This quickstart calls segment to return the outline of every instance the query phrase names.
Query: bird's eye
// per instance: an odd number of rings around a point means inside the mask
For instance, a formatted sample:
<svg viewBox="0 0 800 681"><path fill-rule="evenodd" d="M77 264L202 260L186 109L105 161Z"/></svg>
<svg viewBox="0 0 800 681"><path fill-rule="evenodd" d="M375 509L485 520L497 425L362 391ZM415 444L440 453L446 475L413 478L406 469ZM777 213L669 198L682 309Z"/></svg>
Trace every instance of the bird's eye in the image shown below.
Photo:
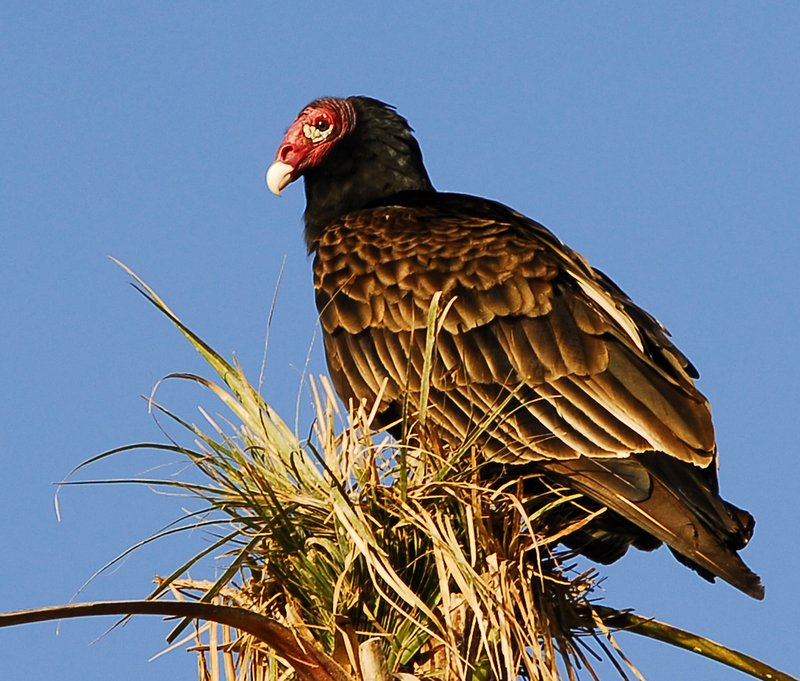
<svg viewBox="0 0 800 681"><path fill-rule="evenodd" d="M323 114L318 114L315 116L311 115L303 125L303 131L305 136L314 144L322 142L333 133L334 128L328 116Z"/></svg>

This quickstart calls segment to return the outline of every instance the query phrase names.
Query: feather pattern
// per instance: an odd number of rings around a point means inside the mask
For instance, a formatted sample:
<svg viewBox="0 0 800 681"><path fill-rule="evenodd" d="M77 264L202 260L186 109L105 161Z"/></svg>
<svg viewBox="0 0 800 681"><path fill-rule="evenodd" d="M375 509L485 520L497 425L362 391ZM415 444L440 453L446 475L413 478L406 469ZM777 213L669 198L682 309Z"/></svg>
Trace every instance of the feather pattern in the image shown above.
<svg viewBox="0 0 800 681"><path fill-rule="evenodd" d="M727 546L742 542L743 528L727 505L714 493L716 449L708 402L693 384L694 368L674 346L662 326L542 226L498 204L462 195L406 192L330 223L315 244L314 275L327 355L338 392L346 398L371 398L385 380L384 410L406 398L411 409L417 410L427 311L435 292L442 291L441 307L452 301L436 341L427 424L439 440L455 447L480 429L477 443L486 459L498 464L532 464L606 506L669 546L706 576L718 574L753 595L761 594L759 582ZM614 557L630 543L653 545L632 531L627 541L611 540ZM701 520L686 523L687 507Z"/></svg>
<svg viewBox="0 0 800 681"><path fill-rule="evenodd" d="M568 459L583 455L620 457L647 450L661 451L682 461L707 467L715 457L713 429L707 402L697 389L659 324L637 325L627 311L634 305L601 287L600 279L565 246L547 247L555 238L541 226L493 203L457 195L396 196L393 204L355 212L328 227L316 244L315 289L329 357L343 372L339 389L346 394L349 386L380 385L385 378L399 390L419 384L418 362L409 362L409 353L421 356L428 307L436 291L442 291L442 306L452 300L434 351L433 398L446 402L450 393L500 383L508 394L524 389L531 393L527 410L537 412L566 447L560 449ZM551 457L551 446L540 447L535 443L524 443L525 460ZM354 267L342 268L342 253L349 253ZM492 211L498 216L494 223L481 214ZM416 210L409 212L403 202L410 201ZM401 343L386 340L394 334ZM459 257L451 257L454 243Z"/></svg>
<svg viewBox="0 0 800 681"><path fill-rule="evenodd" d="M736 554L752 536L753 517L719 497L716 473L717 453L709 405L694 383L698 371L673 344L666 329L603 274L543 226L494 201L433 190L418 145L407 122L389 106L367 97L313 101L290 129L277 155L282 173L293 160L306 183L306 241L314 259L314 285L328 363L334 385L343 400L375 400L380 393L379 423L396 430L399 415L419 412L428 310L439 291L441 317L435 344L425 426L433 441L453 450L470 441L485 461L484 474L501 479L518 478L528 485L562 485L584 496L579 505L590 513L604 507L608 510L563 541L599 562L617 560L630 545L650 551L664 541L678 558L708 579L719 576L755 598L764 597L760 580ZM321 110L335 129L318 148L300 135L304 121L315 121Z"/></svg>

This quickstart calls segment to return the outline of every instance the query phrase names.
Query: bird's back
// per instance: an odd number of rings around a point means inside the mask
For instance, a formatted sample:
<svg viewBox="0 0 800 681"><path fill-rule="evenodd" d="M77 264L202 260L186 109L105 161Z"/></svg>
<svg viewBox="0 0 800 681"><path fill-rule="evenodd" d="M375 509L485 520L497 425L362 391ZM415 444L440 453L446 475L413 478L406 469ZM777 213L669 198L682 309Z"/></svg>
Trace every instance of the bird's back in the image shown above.
<svg viewBox="0 0 800 681"><path fill-rule="evenodd" d="M453 450L472 441L492 468L514 476L524 464L563 482L627 519L627 543L652 549L651 536L665 542L704 576L719 575L754 596L762 593L759 582L734 553L746 543L752 524L718 496L716 481L716 449L708 402L694 385L695 369L671 342L665 329L610 281L540 225L495 202L468 196L425 191L400 193L338 218L324 228L313 244L315 288L329 366L337 391L346 399L374 401L380 393L384 424L419 411L429 307L438 292L442 312L432 362L426 421L429 438Z"/></svg>

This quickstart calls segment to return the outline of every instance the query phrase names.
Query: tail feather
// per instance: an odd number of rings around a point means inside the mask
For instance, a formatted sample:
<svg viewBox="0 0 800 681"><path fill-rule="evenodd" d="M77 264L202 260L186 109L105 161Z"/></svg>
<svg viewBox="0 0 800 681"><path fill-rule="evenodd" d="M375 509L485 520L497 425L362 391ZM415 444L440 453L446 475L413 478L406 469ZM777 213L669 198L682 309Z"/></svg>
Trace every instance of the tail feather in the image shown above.
<svg viewBox="0 0 800 681"><path fill-rule="evenodd" d="M601 503L668 545L681 561L711 581L716 575L756 599L764 598L764 589L758 576L747 567L735 551L747 544L755 522L749 514L727 503L704 481L701 469L656 453L649 453L625 459L604 460L583 458L565 461L550 461L543 465L548 472L569 481L570 486Z"/></svg>

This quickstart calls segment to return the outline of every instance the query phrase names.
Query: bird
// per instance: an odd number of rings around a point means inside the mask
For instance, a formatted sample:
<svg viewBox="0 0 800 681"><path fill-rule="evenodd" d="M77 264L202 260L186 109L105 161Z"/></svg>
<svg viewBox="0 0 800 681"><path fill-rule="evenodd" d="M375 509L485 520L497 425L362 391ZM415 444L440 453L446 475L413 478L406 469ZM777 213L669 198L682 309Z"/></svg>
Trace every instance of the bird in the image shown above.
<svg viewBox="0 0 800 681"><path fill-rule="evenodd" d="M307 104L289 127L265 176L268 188L277 195L302 176L305 188L304 237L313 265L315 295L328 367L335 389L343 401L376 403L378 424L393 433L404 414L420 410L426 382L425 426L433 441L454 449L469 440L493 474L508 479L529 471L580 496L586 508L606 511L563 542L593 560L608 564L622 557L630 546L647 551L666 543L677 559L711 582L717 576L757 600L765 597L761 580L738 555L753 535L754 517L719 496L717 452L709 402L696 386L697 369L673 343L666 328L605 275L543 225L496 201L471 195L436 191L425 167L421 148L408 121L391 105L367 96L323 97ZM432 350L429 378L422 379L429 309L435 301L444 310Z"/></svg>

